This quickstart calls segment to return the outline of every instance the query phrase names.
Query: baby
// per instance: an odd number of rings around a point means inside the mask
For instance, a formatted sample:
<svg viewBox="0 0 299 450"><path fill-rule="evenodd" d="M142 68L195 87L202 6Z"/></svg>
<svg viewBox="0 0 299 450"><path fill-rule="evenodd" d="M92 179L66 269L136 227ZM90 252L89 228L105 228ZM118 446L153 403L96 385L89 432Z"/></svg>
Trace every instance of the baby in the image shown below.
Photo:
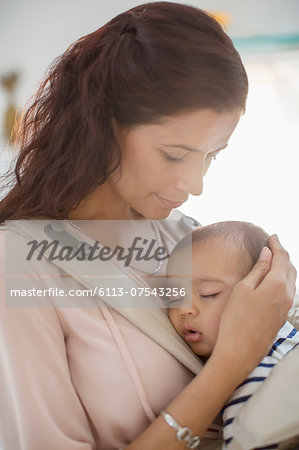
<svg viewBox="0 0 299 450"><path fill-rule="evenodd" d="M184 270L187 264L185 257L192 247L192 293L189 298L188 292L185 299L175 297L169 301L168 315L175 329L191 348L205 362L213 351L217 338L220 321L223 310L234 286L247 275L256 262L263 247L268 245L269 236L260 228L252 224L244 222L220 222L214 224L198 228L188 235L180 241L174 249L168 263L167 275L171 278L173 273L180 273L181 266ZM233 439L233 422L241 407L258 388L278 361L299 343L299 332L287 321L279 332L268 354L240 386L222 409L223 420L224 448L229 448L229 444ZM277 443L265 448L278 448Z"/></svg>

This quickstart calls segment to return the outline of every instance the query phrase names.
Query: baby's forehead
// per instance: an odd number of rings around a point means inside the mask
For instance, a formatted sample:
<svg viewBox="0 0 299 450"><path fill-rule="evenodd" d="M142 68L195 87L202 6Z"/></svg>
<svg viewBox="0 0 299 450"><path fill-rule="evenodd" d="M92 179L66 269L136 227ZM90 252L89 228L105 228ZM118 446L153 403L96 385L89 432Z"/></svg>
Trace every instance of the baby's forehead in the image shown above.
<svg viewBox="0 0 299 450"><path fill-rule="evenodd" d="M181 246L179 245L174 249L175 251L171 253L170 258L177 258L188 257L192 258L197 256L200 249L200 255L207 255L208 258L208 252L227 253L231 256L243 256L249 253L248 251L242 242L234 237L223 235L216 235L204 239L198 240L190 239L189 242Z"/></svg>
<svg viewBox="0 0 299 450"><path fill-rule="evenodd" d="M248 250L236 240L232 239L228 236L217 235L203 240L190 242L186 245L178 248L171 254L168 263L167 273L174 272L179 272L185 274L192 274L192 263L200 260L204 266L206 262L217 261L221 261L224 267L229 261L229 264L233 270L241 270L242 273L249 268L251 262Z"/></svg>
<svg viewBox="0 0 299 450"><path fill-rule="evenodd" d="M231 255L239 256L248 252L243 243L239 240L234 237L223 235L218 235L210 237L205 239L196 241L197 240L192 240L192 255L197 255L197 249L201 249L201 254L211 252L225 253L227 252Z"/></svg>
<svg viewBox="0 0 299 450"><path fill-rule="evenodd" d="M212 259L221 260L225 263L227 261L234 262L238 264L248 264L250 258L249 253L246 247L240 242L227 236L213 236L213 237L200 241L192 243L192 260L195 260L200 257L203 262Z"/></svg>

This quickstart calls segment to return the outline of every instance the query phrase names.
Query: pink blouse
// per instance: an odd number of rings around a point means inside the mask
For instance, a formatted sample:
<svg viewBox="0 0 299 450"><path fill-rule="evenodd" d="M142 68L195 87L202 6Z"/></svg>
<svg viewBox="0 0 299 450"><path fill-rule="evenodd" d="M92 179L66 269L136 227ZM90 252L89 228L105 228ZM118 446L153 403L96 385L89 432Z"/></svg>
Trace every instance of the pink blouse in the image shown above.
<svg viewBox="0 0 299 450"><path fill-rule="evenodd" d="M57 307L58 298L46 296L37 297L38 307L26 307L26 297L19 298L22 306L11 308L6 305L5 296L9 289L21 288L26 289L44 289L53 286L53 277L58 288L69 289L82 289L82 285L72 278L66 277L56 265L48 261L26 261L26 238L12 231L0 231L1 276L0 352L1 358L0 387L1 391L0 426L0 445L6 450L66 450L87 449L109 450L123 448L137 437L159 413L184 387L192 378L192 373L162 347L113 309L100 308L94 299L89 298L90 308L77 307L75 297L68 298L69 307ZM9 259L16 272L22 274L16 286L16 280L4 277L5 265ZM14 248L4 259L4 233L14 239Z"/></svg>

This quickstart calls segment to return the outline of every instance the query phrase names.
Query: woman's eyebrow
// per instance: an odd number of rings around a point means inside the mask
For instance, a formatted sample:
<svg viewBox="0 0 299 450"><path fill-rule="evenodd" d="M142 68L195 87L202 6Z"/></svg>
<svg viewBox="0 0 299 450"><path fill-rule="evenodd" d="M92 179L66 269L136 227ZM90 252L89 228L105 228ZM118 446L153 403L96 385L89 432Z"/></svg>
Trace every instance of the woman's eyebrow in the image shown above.
<svg viewBox="0 0 299 450"><path fill-rule="evenodd" d="M181 148L188 151L193 152L202 152L204 151L200 149L196 149L186 145L180 144L164 144L165 147L170 147ZM220 151L227 147L228 144L227 144L222 147L218 149L214 150L213 151L213 152Z"/></svg>

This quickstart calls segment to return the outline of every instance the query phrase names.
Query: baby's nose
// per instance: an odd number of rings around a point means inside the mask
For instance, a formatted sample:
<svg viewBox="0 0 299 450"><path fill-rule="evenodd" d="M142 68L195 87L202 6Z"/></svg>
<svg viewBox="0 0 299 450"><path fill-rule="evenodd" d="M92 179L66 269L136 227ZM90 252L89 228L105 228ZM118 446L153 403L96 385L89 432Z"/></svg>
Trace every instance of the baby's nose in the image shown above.
<svg viewBox="0 0 299 450"><path fill-rule="evenodd" d="M186 317L189 315L194 317L198 315L199 314L199 310L192 301L192 304L188 305L182 305L179 309L179 313L181 317Z"/></svg>

